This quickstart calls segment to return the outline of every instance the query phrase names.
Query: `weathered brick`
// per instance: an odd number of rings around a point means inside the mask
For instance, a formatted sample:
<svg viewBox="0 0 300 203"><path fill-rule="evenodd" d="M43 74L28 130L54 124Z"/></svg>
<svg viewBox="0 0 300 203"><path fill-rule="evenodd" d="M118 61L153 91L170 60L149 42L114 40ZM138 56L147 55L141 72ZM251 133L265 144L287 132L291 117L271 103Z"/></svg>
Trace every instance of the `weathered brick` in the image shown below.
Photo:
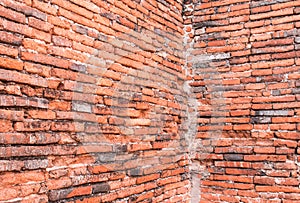
<svg viewBox="0 0 300 203"><path fill-rule="evenodd" d="M3 119L15 121L22 121L24 118L24 112L22 111L16 111L4 110L0 110L0 118Z"/></svg>
<svg viewBox="0 0 300 203"><path fill-rule="evenodd" d="M0 31L0 41L2 42L11 44L16 45L20 45L22 42L22 38L11 33L10 32Z"/></svg>
<svg viewBox="0 0 300 203"><path fill-rule="evenodd" d="M53 28L53 24L52 26L51 24L40 20L32 17L30 17L29 16L28 21L29 26L31 26L37 29L44 30L42 31L48 32Z"/></svg>
<svg viewBox="0 0 300 203"><path fill-rule="evenodd" d="M22 59L25 60L29 61L38 62L44 64L46 64L56 66L62 68L69 68L70 64L70 62L63 59L52 57L54 56L48 56L40 54L35 54L27 52L22 52L21 55Z"/></svg>
<svg viewBox="0 0 300 203"><path fill-rule="evenodd" d="M45 79L41 77L35 77L31 75L28 75L14 71L7 70L3 69L0 69L0 79L6 81L10 81L22 83L28 84L36 86L47 87L47 83L46 79Z"/></svg>
<svg viewBox="0 0 300 203"><path fill-rule="evenodd" d="M59 46L71 47L72 45L72 41L69 40L63 37L59 36L52 36L52 43L53 41L54 45Z"/></svg>
<svg viewBox="0 0 300 203"><path fill-rule="evenodd" d="M5 120L1 119L0 122L0 132L8 132L12 131L13 127L12 129L12 124L9 120Z"/></svg>
<svg viewBox="0 0 300 203"><path fill-rule="evenodd" d="M7 58L2 57L0 62L0 66L6 68L11 69L22 70L23 68L23 62L15 59Z"/></svg>
<svg viewBox="0 0 300 203"><path fill-rule="evenodd" d="M24 163L24 167L27 169L31 170L36 169L43 169L47 168L48 164L48 160L26 160Z"/></svg>
<svg viewBox="0 0 300 203"><path fill-rule="evenodd" d="M245 155L244 158L245 161L264 161L266 160L271 161L275 161L282 162L286 161L286 156L284 155Z"/></svg>
<svg viewBox="0 0 300 203"><path fill-rule="evenodd" d="M24 39L22 43L25 49L26 48L28 50L33 50L39 52L37 53L47 54L47 52L48 46L44 43L38 42L34 40L26 38L27 39Z"/></svg>
<svg viewBox="0 0 300 203"><path fill-rule="evenodd" d="M45 20L47 15L42 12L29 6L15 1L7 0L3 0L2 3L2 4L6 6L14 9L25 14L27 16L33 16L38 18L42 20ZM31 6L31 1L30 4Z"/></svg>
<svg viewBox="0 0 300 203"><path fill-rule="evenodd" d="M101 193L109 192L110 191L110 187L108 183L100 183L102 184L93 185L93 189L92 193L94 194Z"/></svg>
<svg viewBox="0 0 300 203"><path fill-rule="evenodd" d="M242 161L244 158L244 156L240 154L225 154L224 157L225 160L232 161Z"/></svg>
<svg viewBox="0 0 300 203"><path fill-rule="evenodd" d="M41 11L52 15L56 15L57 11L57 10L58 9L53 6L47 3L42 2L37 0L33 0L32 2L32 6L37 9Z"/></svg>
<svg viewBox="0 0 300 203"><path fill-rule="evenodd" d="M0 52L2 56L0 60L0 118L2 123L0 137L1 176L0 201L7 202L21 201L26 202L116 202L195 202L188 197L196 185L189 183L189 173L193 172L201 179L198 190L201 202L221 201L226 202L286 202L298 199L299 183L297 176L299 157L299 117L300 113L299 80L299 35L299 1L265 1L233 0L206 2L155 1L151 0L138 1L52 0L0 0ZM193 115L188 108L196 105L187 104L188 99L199 100L198 115ZM121 91L133 93L131 99L116 99ZM188 123L190 116L195 117L199 125L195 127ZM186 88L185 83L190 83L191 89ZM188 133L194 130L192 139Z"/></svg>
<svg viewBox="0 0 300 203"><path fill-rule="evenodd" d="M289 8L285 9L276 11L266 12L265 12L258 14L250 15L250 20L256 20L264 18L268 18L277 16L281 16L293 14L293 8Z"/></svg>
<svg viewBox="0 0 300 203"><path fill-rule="evenodd" d="M17 21L17 22L25 24L25 15L14 11L6 8L0 5L0 11L1 15L0 16L10 19L10 20Z"/></svg>
<svg viewBox="0 0 300 203"><path fill-rule="evenodd" d="M255 115L258 116L284 116L293 115L293 112L292 112L288 110L272 110L264 111L266 110L262 110L258 111L255 111Z"/></svg>

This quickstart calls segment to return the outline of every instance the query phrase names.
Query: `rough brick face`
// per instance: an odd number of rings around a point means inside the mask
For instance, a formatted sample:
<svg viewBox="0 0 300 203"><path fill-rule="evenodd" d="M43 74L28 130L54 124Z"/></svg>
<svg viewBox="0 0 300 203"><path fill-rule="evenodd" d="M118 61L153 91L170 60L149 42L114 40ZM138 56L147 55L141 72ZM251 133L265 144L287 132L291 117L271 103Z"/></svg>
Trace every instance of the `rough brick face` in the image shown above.
<svg viewBox="0 0 300 203"><path fill-rule="evenodd" d="M182 1L96 1L92 0L44 1L35 0L23 1L0 0L0 87L1 91L0 100L0 175L2 181L0 185L0 202L136 202L160 202L165 201L184 202L189 200L189 178L185 175L188 169L183 150L174 153L176 148L185 146L184 139L178 129L183 116L178 109L185 108L174 98L184 94L182 89L175 83L186 80L183 70L182 36L183 30Z"/></svg>
<svg viewBox="0 0 300 203"><path fill-rule="evenodd" d="M297 82L299 71L298 62L298 39L299 31L297 26L300 1L254 1L232 0L210 2L204 1L187 1L184 14L184 24L191 30L185 39L191 43L187 45L191 51L190 62L190 68L201 66L192 76L194 89L204 86L203 92L199 94L199 99L204 106L200 108L200 117L209 119L198 130L198 138L205 138L212 148L210 156L201 157L202 149L198 149L199 155L195 155L195 162L201 161L204 169L199 171L201 202L299 202L299 183L298 148L299 142L298 114L299 102L297 98ZM221 128L221 132L216 131L216 125ZM214 155L222 155L217 160ZM220 58L220 54L228 57ZM219 93L219 97L212 95ZM215 100L220 100L217 104Z"/></svg>
<svg viewBox="0 0 300 203"><path fill-rule="evenodd" d="M300 119L299 84L299 26L300 0L267 1L231 0L226 1L178 0L155 1L99 0L0 0L0 202L223 202L297 202L299 198L299 124Z"/></svg>

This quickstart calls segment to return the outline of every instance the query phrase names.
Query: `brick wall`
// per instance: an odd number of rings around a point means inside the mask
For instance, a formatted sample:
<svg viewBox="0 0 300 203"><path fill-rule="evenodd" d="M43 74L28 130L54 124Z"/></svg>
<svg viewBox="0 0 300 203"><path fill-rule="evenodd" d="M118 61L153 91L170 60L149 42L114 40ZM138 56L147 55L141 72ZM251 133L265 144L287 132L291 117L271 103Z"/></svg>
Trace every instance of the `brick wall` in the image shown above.
<svg viewBox="0 0 300 203"><path fill-rule="evenodd" d="M231 0L227 1L131 0L0 0L0 198L0 202L196 202L297 202L299 198L298 138L299 134L299 58L299 13L300 1L271 0L267 1Z"/></svg>
<svg viewBox="0 0 300 203"><path fill-rule="evenodd" d="M199 108L199 124L197 137L202 147L196 150L194 161L202 166L199 171L201 202L299 202L299 174L300 170L299 165L299 109L300 105L299 98L299 35L299 11L300 1L280 0L257 1L241 0L230 0L226 1L187 1L185 11L186 39L189 43L189 50L188 66L191 70L192 84L201 104Z"/></svg>
<svg viewBox="0 0 300 203"><path fill-rule="evenodd" d="M159 1L147 0L110 0L106 1L98 0L0 0L0 91L0 202L141 202L184 202L188 200L189 183L187 162L184 155L185 151L184 129L180 126L186 115L179 110L184 109L186 96L181 84L185 81L182 37L183 31L182 4L180 0Z"/></svg>

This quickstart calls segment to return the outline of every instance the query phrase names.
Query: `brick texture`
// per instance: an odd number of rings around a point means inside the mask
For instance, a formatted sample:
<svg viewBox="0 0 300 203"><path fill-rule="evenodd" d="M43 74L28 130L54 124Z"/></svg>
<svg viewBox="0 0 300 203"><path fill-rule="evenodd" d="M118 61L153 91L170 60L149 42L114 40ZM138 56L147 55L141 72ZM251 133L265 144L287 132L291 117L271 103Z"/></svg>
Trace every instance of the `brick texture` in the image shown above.
<svg viewBox="0 0 300 203"><path fill-rule="evenodd" d="M189 179L186 173L188 169L183 149L175 153L176 148L185 144L176 126L180 125L181 119L179 103L174 96L183 94L176 84L185 81L182 38L183 30L182 5L181 0L161 1L145 0L141 1L55 0L46 1L34 0L0 0L0 164L0 202L77 202L187 202L189 198Z"/></svg>
<svg viewBox="0 0 300 203"><path fill-rule="evenodd" d="M193 160L202 164L203 170L199 170L201 202L299 202L299 134L299 105L298 94L299 58L298 43L299 30L298 22L300 1L295 0L291 1L245 1L241 0L217 1L199 1L187 1L184 10L184 23L188 32L186 38L190 52L190 69L197 68L192 80L195 91L201 90L198 95L201 102L200 115L205 124L200 125L197 137L204 143ZM211 155L202 157L208 147Z"/></svg>
<svg viewBox="0 0 300 203"><path fill-rule="evenodd" d="M190 0L106 0L0 0L0 202L70 202L240 202L298 202L300 198L299 180L300 110L299 55L300 51L300 0L228 0L224 1Z"/></svg>

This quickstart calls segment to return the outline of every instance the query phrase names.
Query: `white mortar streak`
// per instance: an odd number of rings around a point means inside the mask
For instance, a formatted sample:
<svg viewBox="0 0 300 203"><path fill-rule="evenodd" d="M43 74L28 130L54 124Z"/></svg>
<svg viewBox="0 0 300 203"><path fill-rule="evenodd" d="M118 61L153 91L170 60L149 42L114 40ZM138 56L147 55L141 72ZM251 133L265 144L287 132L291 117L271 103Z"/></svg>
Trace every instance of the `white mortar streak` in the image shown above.
<svg viewBox="0 0 300 203"><path fill-rule="evenodd" d="M200 201L201 194L200 185L200 178L198 177L198 173L199 169L192 160L195 155L196 149L195 143L195 139L197 132L198 120L197 122L198 114L198 107L201 103L195 98L189 96L192 95L192 90L190 84L194 80L190 80L186 82L185 81L183 89L188 96L187 103L188 101L187 107L188 105L187 114L187 122L188 130L184 136L187 142L188 146L188 151L187 153L189 165L189 173L191 185L190 186L190 203L196 203ZM191 77L191 79L194 75L193 69L189 67L189 58L193 50L194 44L194 38L189 43L190 38L189 34L192 34L194 37L194 30L191 25L184 25L184 31L185 31L183 39L184 47L185 48L184 53L184 57L185 61L184 68L185 74L187 78ZM187 5L185 5L184 9L187 9L192 12L194 11L194 3ZM190 33L186 32L187 27L191 29ZM192 16L189 17L183 16L184 20L188 18L192 18ZM192 114L188 111L191 106L192 108ZM196 125L193 125L192 123L195 118Z"/></svg>

